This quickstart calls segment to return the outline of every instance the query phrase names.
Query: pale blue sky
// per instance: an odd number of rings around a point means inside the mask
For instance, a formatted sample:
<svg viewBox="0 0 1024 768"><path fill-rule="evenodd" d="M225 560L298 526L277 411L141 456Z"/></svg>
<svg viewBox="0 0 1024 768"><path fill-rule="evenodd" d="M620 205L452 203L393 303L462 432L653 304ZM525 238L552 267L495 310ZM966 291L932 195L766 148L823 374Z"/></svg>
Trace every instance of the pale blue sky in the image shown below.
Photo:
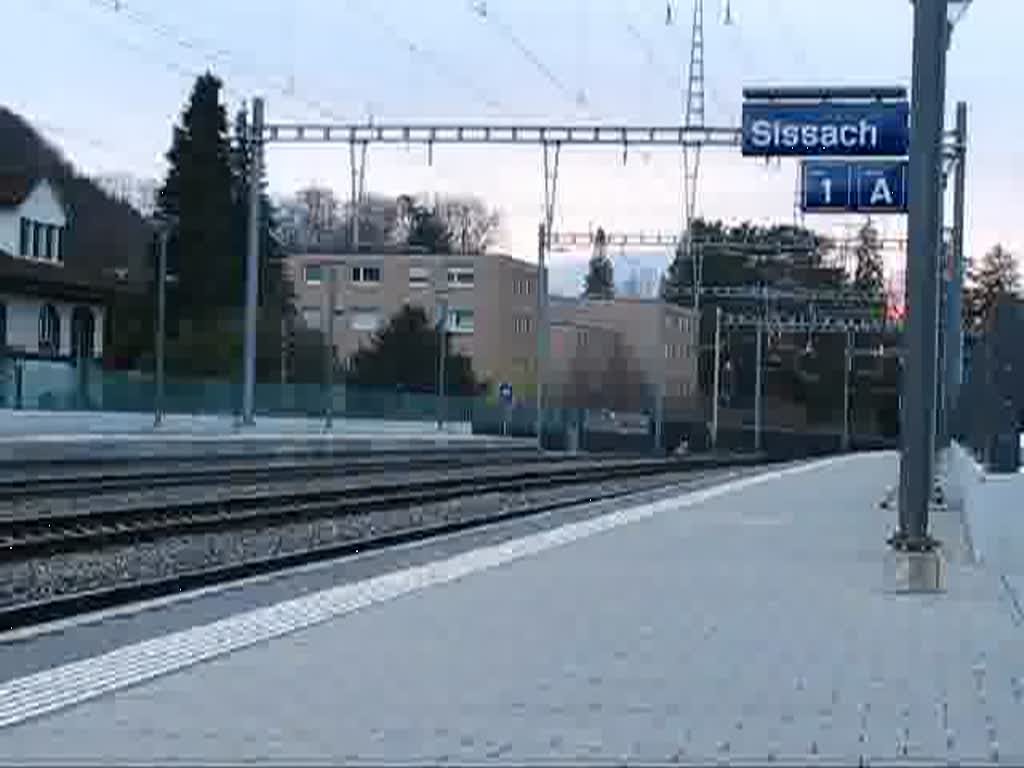
<svg viewBox="0 0 1024 768"><path fill-rule="evenodd" d="M466 0L2 0L5 38L0 54L5 80L2 102L31 118L87 173L129 171L142 176L163 176L163 154L194 74L209 65L226 81L231 106L257 92L267 98L270 119L361 119L371 112L376 120L604 121L666 124L680 121L679 71L688 54L691 1L678 0L677 23L666 27L664 0L487 0L491 18L482 20ZM743 84L909 84L912 8L908 0L732 0L735 26L721 24L722 0L706 0L707 123L737 124ZM1024 27L1024 0L977 0L955 32L949 63L949 124L954 101L965 98L971 105L968 250L977 253L999 240L1024 253L1024 217L1019 199L1024 189L1024 149L1017 134L1024 122L1024 71L1017 56ZM373 191L474 192L505 211L505 247L531 258L542 198L539 149L436 148L433 167L420 149L373 148L367 182ZM557 226L584 230L592 221L613 229L677 231L680 225L679 156L672 151L632 152L625 167L617 150L564 150ZM770 166L740 157L738 150L710 150L705 154L699 211L724 219L792 220L796 161ZM280 194L312 181L348 190L347 148L316 150L308 147L269 150L271 188ZM817 217L807 222L829 231L843 221ZM898 231L903 221L888 218L887 228Z"/></svg>

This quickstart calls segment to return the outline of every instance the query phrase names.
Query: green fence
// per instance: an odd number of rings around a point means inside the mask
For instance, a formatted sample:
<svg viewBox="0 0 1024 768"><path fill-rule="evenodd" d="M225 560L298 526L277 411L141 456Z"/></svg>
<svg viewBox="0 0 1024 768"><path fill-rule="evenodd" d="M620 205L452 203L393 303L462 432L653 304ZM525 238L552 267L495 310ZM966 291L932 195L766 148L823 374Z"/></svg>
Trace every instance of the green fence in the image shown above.
<svg viewBox="0 0 1024 768"><path fill-rule="evenodd" d="M64 411L152 412L155 406L156 387L153 373L136 371L105 371L97 363L31 359L0 357L0 408ZM324 417L330 404L334 416L341 417L423 421L472 422L475 409L484 407L484 398L447 396L439 403L436 393L413 392L338 384L329 395L321 384L257 382L254 398L256 414L268 415ZM172 377L164 382L163 411L170 414L230 415L240 413L242 385L239 380Z"/></svg>

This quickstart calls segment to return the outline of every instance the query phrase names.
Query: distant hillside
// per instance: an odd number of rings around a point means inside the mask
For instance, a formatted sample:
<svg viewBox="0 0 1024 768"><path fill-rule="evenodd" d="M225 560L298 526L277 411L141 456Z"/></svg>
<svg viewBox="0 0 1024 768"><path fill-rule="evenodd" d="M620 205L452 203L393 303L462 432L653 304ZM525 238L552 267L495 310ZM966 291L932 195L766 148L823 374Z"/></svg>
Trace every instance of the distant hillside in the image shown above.
<svg viewBox="0 0 1024 768"><path fill-rule="evenodd" d="M148 224L131 206L115 201L89 179L79 174L59 150L51 145L22 117L0 106L0 173L11 173L48 178L57 185L69 210L69 227L65 261L69 276L108 283L113 269L126 269L129 282L147 284L150 280L149 255L151 236Z"/></svg>

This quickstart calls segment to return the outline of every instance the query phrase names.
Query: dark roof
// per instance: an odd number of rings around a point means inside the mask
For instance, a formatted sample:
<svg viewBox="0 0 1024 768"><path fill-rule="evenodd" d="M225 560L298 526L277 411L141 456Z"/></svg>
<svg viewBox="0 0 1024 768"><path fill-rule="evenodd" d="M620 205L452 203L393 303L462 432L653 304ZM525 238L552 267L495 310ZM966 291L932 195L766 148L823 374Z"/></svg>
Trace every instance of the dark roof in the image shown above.
<svg viewBox="0 0 1024 768"><path fill-rule="evenodd" d="M27 175L13 174L0 174L0 207L10 207L20 205L29 195L36 184L37 180Z"/></svg>
<svg viewBox="0 0 1024 768"><path fill-rule="evenodd" d="M112 299L115 293L128 292L137 292L146 288L137 284L118 281L114 275L106 276L98 280L69 264L58 266L16 257L0 249L0 286L10 292L75 301L89 301L104 302Z"/></svg>

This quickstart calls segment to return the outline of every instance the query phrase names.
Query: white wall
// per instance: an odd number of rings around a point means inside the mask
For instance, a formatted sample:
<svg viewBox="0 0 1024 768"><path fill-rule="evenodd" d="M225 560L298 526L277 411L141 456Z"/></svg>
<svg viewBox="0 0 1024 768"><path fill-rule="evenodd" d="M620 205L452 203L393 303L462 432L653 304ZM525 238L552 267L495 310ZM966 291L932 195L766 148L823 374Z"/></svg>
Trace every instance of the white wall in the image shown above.
<svg viewBox="0 0 1024 768"><path fill-rule="evenodd" d="M950 504L961 509L975 559L982 563L1018 593L1024 594L1024 473L1006 474L988 474L961 445L953 444L947 457L949 482L947 490Z"/></svg>
<svg viewBox="0 0 1024 768"><path fill-rule="evenodd" d="M0 210L0 250L12 255L18 254L20 232L19 217L19 209L15 208L4 208Z"/></svg>
<svg viewBox="0 0 1024 768"><path fill-rule="evenodd" d="M71 354L71 326L73 309L77 306L87 306L92 311L94 322L94 357L101 357L103 349L103 333L105 317L105 310L101 305L89 304L80 305L55 300L7 294L0 294L0 301L6 305L7 323L7 346L33 353L39 352L39 317L42 306L46 303L53 304L60 318L60 355L67 355Z"/></svg>
<svg viewBox="0 0 1024 768"><path fill-rule="evenodd" d="M55 225L62 228L66 226L66 218L64 210L50 183L43 181L36 185L26 200L17 208L0 210L0 249L16 256L19 255L20 235L20 219L24 217L43 223Z"/></svg>

